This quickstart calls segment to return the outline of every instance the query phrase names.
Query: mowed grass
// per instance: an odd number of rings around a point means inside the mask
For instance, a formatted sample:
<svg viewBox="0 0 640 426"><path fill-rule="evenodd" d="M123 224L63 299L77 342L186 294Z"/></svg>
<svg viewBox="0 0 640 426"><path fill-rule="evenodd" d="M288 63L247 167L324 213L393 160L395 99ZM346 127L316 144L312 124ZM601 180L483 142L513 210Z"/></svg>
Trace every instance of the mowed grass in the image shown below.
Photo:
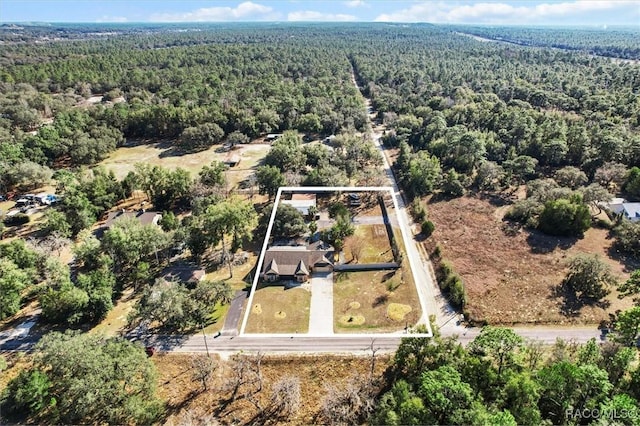
<svg viewBox="0 0 640 426"><path fill-rule="evenodd" d="M230 188L234 187L251 175L256 167L270 149L270 144L254 144L240 145L237 149L227 152L215 152L221 145L216 145L207 150L199 152L182 154L174 152L170 143L166 142L152 143L120 147L99 164L110 170L112 170L118 179L124 178L129 172L135 170L135 163L144 163L152 165L156 165L173 170L180 167L189 171L194 178L204 166L216 161L223 161L232 156L240 156L240 163L234 167L228 169L226 173Z"/></svg>
<svg viewBox="0 0 640 426"><path fill-rule="evenodd" d="M286 289L280 285L272 285L256 289L251 306L246 307L251 310L245 331L247 333L308 333L311 295L309 291L301 287Z"/></svg>
<svg viewBox="0 0 640 426"><path fill-rule="evenodd" d="M374 271L339 273L334 274L334 328L337 333L354 332L391 332L403 330L406 325L415 325L421 316L421 309L416 291L409 273L401 269L397 271Z"/></svg>

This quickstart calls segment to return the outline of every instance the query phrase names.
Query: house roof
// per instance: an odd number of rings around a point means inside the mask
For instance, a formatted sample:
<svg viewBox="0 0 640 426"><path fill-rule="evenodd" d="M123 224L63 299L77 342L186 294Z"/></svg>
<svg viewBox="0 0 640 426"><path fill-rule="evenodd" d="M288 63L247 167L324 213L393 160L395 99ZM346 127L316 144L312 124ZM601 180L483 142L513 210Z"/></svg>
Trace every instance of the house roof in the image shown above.
<svg viewBox="0 0 640 426"><path fill-rule="evenodd" d="M196 283L204 279L205 275L205 271L201 269L194 265L173 265L164 269L162 273L161 278L167 281L176 281L184 283Z"/></svg>
<svg viewBox="0 0 640 426"><path fill-rule="evenodd" d="M160 219L161 215L159 212L151 211L147 212L143 210L135 211L124 211L120 210L115 212L109 212L105 223L104 227L108 228L113 225L114 222L122 218L136 218L143 225L153 224L157 224L157 221Z"/></svg>
<svg viewBox="0 0 640 426"><path fill-rule="evenodd" d="M631 219L632 218L640 218L640 203L623 203L623 208L626 216Z"/></svg>
<svg viewBox="0 0 640 426"><path fill-rule="evenodd" d="M275 274L279 275L280 274L278 266L275 259L272 259L265 269L265 274Z"/></svg>
<svg viewBox="0 0 640 426"><path fill-rule="evenodd" d="M306 267L303 261L304 260L300 260L298 264L294 273L294 275L309 275L309 272Z"/></svg>
<svg viewBox="0 0 640 426"><path fill-rule="evenodd" d="M262 274L273 273L284 276L309 275L309 267L330 265L334 264L329 259L329 255L334 249L331 247L321 242L308 246L272 246L265 252L264 265Z"/></svg>

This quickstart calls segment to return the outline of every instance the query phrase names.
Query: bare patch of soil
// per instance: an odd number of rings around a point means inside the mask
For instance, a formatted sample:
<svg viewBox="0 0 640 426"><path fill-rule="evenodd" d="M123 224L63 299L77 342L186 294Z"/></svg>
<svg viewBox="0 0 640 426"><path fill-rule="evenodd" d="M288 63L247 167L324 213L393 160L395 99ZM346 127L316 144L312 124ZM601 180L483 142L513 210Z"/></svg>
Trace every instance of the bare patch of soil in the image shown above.
<svg viewBox="0 0 640 426"><path fill-rule="evenodd" d="M603 304L596 305L576 306L557 290L566 274L566 261L580 253L597 254L607 261L621 280L627 279L630 273L622 261L611 258L609 252L613 242L605 229L589 229L582 239L561 238L548 236L538 232L509 227L502 217L507 209L493 206L488 201L473 197L464 197L447 201L428 203L428 215L437 227L432 238L426 241L427 246L437 243L441 246L443 258L451 262L465 284L468 300L466 308L472 321L484 321L493 324L540 323L564 324L569 323L597 323L608 318L608 313L631 306L630 300L617 300L617 293L614 289Z"/></svg>

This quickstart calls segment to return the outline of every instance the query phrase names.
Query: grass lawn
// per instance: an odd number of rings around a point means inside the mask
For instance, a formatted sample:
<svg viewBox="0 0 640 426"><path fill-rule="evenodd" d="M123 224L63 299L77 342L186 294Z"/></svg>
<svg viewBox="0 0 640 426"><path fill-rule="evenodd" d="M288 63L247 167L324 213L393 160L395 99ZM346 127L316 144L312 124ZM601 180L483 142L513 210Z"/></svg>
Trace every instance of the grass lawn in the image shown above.
<svg viewBox="0 0 640 426"><path fill-rule="evenodd" d="M403 330L406 325L413 326L421 316L421 308L411 275L407 268L396 271L376 271L337 273L334 276L334 328L336 332L390 332Z"/></svg>
<svg viewBox="0 0 640 426"><path fill-rule="evenodd" d="M309 316L311 295L309 291L300 287L286 289L280 285L272 285L257 289L254 296L249 317L245 331L247 333L307 333L309 325Z"/></svg>
<svg viewBox="0 0 640 426"><path fill-rule="evenodd" d="M139 299L141 295L133 295L133 288L129 288L124 291L122 296L119 300L115 302L113 309L107 313L106 317L90 331L92 333L103 334L110 337L119 335L127 327L127 316Z"/></svg>
<svg viewBox="0 0 640 426"><path fill-rule="evenodd" d="M393 262L393 256L389 240L385 226L381 225L356 225L354 235L346 239L345 246L345 251L348 260L352 260L350 249L351 245L358 241L363 247L358 260L360 264L389 262Z"/></svg>
<svg viewBox="0 0 640 426"><path fill-rule="evenodd" d="M120 147L99 164L113 171L118 179L124 178L129 171L133 171L136 163L142 162L167 168L172 170L180 167L189 171L194 178L204 165L208 165L215 160L223 161L232 155L238 155L242 161L236 166L227 170L227 177L230 188L235 186L252 174L255 168L270 149L270 145L264 144L252 144L242 145L237 149L227 152L215 152L221 145L216 145L205 151L183 154L173 154L171 142L163 142Z"/></svg>

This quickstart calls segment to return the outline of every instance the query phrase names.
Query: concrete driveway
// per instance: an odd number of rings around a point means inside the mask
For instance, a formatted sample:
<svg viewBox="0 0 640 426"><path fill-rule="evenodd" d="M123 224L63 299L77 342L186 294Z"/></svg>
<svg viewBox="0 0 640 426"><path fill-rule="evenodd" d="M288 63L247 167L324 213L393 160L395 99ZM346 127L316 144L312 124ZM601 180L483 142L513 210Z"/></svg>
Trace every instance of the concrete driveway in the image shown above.
<svg viewBox="0 0 640 426"><path fill-rule="evenodd" d="M310 308L309 329L308 334L313 335L322 335L324 336L333 334L333 273L314 273L311 278L311 297Z"/></svg>

